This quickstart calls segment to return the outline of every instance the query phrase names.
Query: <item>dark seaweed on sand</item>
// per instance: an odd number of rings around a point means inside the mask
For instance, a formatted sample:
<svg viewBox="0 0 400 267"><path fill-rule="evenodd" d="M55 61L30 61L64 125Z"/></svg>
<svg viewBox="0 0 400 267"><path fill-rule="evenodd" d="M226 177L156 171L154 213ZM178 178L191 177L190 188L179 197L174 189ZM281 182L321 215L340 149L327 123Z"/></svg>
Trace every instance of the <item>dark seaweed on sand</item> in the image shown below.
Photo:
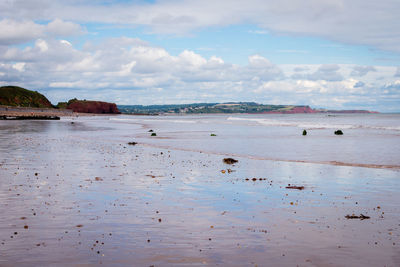
<svg viewBox="0 0 400 267"><path fill-rule="evenodd" d="M238 162L238 160L231 158L224 158L223 161L224 163L229 164L233 164Z"/></svg>
<svg viewBox="0 0 400 267"><path fill-rule="evenodd" d="M348 219L358 219L362 220L366 219L370 219L370 216L366 216L362 214L361 214L358 216L353 214L351 215L346 215L345 218Z"/></svg>

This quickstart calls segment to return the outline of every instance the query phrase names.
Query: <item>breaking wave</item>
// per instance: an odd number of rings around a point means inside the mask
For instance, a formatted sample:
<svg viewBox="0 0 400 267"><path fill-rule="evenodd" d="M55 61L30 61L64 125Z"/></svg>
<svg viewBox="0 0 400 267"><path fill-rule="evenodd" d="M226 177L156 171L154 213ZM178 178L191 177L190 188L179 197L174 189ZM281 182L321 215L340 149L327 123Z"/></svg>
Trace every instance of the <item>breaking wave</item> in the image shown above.
<svg viewBox="0 0 400 267"><path fill-rule="evenodd" d="M361 128L381 130L389 130L400 131L400 126L378 126L372 125L350 124L341 124L313 122L305 122L283 121L274 119L254 118L227 117L227 121L240 121L253 123L258 125L271 126L282 126L295 127L307 129L357 129Z"/></svg>

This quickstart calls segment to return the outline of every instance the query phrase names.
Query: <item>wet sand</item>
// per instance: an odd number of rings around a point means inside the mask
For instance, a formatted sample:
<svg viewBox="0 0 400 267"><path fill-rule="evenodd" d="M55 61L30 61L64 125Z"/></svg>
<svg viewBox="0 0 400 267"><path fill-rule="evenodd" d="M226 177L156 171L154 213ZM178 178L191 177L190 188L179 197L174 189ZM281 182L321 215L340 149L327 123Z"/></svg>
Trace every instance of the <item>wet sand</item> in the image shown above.
<svg viewBox="0 0 400 267"><path fill-rule="evenodd" d="M398 169L388 169L255 159L235 156L239 163L231 165L222 162L226 155L159 147L143 140L135 145L127 145L149 130L146 126L134 125L131 131L117 132L111 126L95 127L78 119L72 124L69 120L56 121L0 122L0 266L144 266L321 266L400 266L400 173ZM368 215L369 219L345 219L346 215ZM304 186L304 190L286 189L287 185Z"/></svg>
<svg viewBox="0 0 400 267"><path fill-rule="evenodd" d="M74 112L71 110L67 109L45 108L34 108L22 107L6 106L0 105L0 116L13 117L33 117L48 117L62 117L66 118L83 116L87 117L88 116L110 116L110 114L102 114L86 113Z"/></svg>

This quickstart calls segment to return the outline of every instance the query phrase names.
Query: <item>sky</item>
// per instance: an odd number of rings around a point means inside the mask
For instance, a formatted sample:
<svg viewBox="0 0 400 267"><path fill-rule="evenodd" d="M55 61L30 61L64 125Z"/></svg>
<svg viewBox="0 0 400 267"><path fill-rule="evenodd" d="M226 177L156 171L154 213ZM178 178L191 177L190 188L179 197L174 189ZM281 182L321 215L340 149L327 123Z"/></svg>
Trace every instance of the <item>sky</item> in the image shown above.
<svg viewBox="0 0 400 267"><path fill-rule="evenodd" d="M169 104L211 102L249 101L266 104L309 105L314 108L341 109L365 109L383 112L400 112L400 0L229 0L167 0L163 1L93 0L0 0L0 85L16 85L42 93L54 104L74 98L108 101L122 105L131 104Z"/></svg>

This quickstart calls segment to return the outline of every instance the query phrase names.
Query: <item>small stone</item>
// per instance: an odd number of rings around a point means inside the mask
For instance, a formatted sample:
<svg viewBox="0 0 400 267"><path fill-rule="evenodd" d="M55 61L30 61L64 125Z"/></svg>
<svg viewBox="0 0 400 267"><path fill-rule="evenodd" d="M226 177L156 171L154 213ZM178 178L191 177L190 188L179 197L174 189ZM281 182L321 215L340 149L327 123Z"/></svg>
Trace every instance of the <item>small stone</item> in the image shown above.
<svg viewBox="0 0 400 267"><path fill-rule="evenodd" d="M223 161L225 164L233 164L238 162L238 160L231 158L224 158Z"/></svg>

